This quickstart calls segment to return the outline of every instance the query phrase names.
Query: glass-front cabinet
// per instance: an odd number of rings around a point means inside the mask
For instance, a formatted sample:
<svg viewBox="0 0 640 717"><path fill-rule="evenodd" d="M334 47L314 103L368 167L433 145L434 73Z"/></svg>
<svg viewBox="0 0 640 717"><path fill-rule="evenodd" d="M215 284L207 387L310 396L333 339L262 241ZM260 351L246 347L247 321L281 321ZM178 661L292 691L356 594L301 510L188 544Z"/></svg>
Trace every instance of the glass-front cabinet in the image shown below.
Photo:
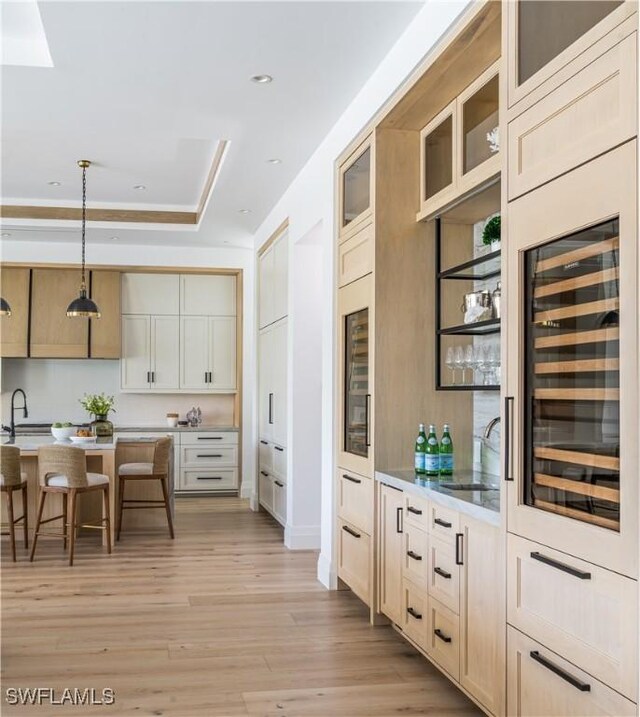
<svg viewBox="0 0 640 717"><path fill-rule="evenodd" d="M340 369L339 383L341 394L339 402L340 419L338 440L339 444L338 466L372 477L373 467L373 444L372 367L372 330L373 326L372 305L373 282L371 276L367 276L339 290L340 345L339 350Z"/></svg>
<svg viewBox="0 0 640 717"><path fill-rule="evenodd" d="M509 295L514 298L507 308L507 337L509 348L507 399L504 420L508 421L505 471L508 482L509 530L554 548L627 575L637 578L638 492L638 235L634 205L636 190L635 140L510 204L508 216L508 249Z"/></svg>
<svg viewBox="0 0 640 717"><path fill-rule="evenodd" d="M359 230L363 224L371 217L372 211L373 183L373 155L374 151L372 137L363 142L341 166L339 172L339 234L341 239L351 235Z"/></svg>

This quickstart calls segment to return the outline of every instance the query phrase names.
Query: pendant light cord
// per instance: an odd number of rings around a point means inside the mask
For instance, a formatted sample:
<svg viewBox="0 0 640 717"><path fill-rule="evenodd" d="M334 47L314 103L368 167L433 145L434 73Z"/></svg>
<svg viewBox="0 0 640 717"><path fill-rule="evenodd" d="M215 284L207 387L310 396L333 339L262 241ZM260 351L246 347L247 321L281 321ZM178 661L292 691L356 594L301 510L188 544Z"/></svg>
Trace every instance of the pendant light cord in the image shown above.
<svg viewBox="0 0 640 717"><path fill-rule="evenodd" d="M86 214L86 167L83 167L82 176L82 280L82 288L86 290L85 271L85 236Z"/></svg>

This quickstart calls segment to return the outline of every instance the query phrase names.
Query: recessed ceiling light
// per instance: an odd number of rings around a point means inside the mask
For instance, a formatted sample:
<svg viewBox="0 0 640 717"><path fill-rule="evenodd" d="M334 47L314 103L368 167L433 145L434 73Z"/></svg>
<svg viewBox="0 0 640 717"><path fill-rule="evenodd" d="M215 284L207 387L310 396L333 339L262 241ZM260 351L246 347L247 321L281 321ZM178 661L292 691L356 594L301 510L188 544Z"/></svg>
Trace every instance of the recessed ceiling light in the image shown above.
<svg viewBox="0 0 640 717"><path fill-rule="evenodd" d="M0 235L3 237L10 237L12 233L4 232Z"/></svg>
<svg viewBox="0 0 640 717"><path fill-rule="evenodd" d="M239 213L243 214L247 214L251 213L251 210L249 209L241 209L240 208Z"/></svg>
<svg viewBox="0 0 640 717"><path fill-rule="evenodd" d="M109 238L112 240L117 240L120 238L117 236L113 236Z"/></svg>
<svg viewBox="0 0 640 717"><path fill-rule="evenodd" d="M58 181L50 181L49 180L48 185L56 187L61 186L62 183Z"/></svg>
<svg viewBox="0 0 640 717"><path fill-rule="evenodd" d="M281 159L277 158L273 158L266 161L270 164L276 165L281 163L282 161Z"/></svg>
<svg viewBox="0 0 640 717"><path fill-rule="evenodd" d="M133 186L133 189L138 190L146 190L147 187L145 185L139 184Z"/></svg>
<svg viewBox="0 0 640 717"><path fill-rule="evenodd" d="M273 81L273 77L267 74L259 74L253 76L250 78L252 82L260 84L265 84L269 83Z"/></svg>

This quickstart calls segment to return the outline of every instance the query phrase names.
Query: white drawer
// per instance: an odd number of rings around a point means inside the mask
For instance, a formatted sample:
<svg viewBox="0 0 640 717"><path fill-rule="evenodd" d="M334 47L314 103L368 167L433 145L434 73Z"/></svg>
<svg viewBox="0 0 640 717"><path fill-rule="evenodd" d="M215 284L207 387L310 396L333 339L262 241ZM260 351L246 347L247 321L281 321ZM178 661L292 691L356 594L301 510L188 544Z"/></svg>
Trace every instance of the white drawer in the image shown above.
<svg viewBox="0 0 640 717"><path fill-rule="evenodd" d="M429 545L428 576L428 594L455 613L459 613L459 598L460 594L459 583L459 567L456 563L456 553L455 546L434 536L430 536Z"/></svg>
<svg viewBox="0 0 640 717"><path fill-rule="evenodd" d="M371 551L371 539L368 534L339 519L338 524L338 575L362 601L369 605L371 600L371 571L370 567Z"/></svg>
<svg viewBox="0 0 640 717"><path fill-rule="evenodd" d="M459 641L459 619L457 615L434 599L429 597L429 637L427 652L432 659L452 676L455 680L459 681L460 666L459 661L460 648Z"/></svg>
<svg viewBox="0 0 640 717"><path fill-rule="evenodd" d="M409 638L417 645L426 652L428 643L428 600L427 593L418 587L411 581L403 579L403 606L402 629L404 634Z"/></svg>
<svg viewBox="0 0 640 717"><path fill-rule="evenodd" d="M273 447L273 471L278 477L286 481L287 475L287 456L285 448L274 444Z"/></svg>
<svg viewBox="0 0 640 717"><path fill-rule="evenodd" d="M507 612L508 622L612 688L633 700L637 700L638 661L637 582L534 542L509 534L507 553Z"/></svg>
<svg viewBox="0 0 640 717"><path fill-rule="evenodd" d="M263 439L260 439L259 444L259 465L268 471L271 471L273 467L273 458L272 445L267 441Z"/></svg>
<svg viewBox="0 0 640 717"><path fill-rule="evenodd" d="M204 465L215 466L219 465L233 467L237 466L238 460L237 446L226 445L203 445L203 446L182 447L182 466L186 467Z"/></svg>
<svg viewBox="0 0 640 717"><path fill-rule="evenodd" d="M355 473L338 468L337 474L338 484L338 515L342 518L356 527L371 535L373 528L373 479Z"/></svg>
<svg viewBox="0 0 640 717"><path fill-rule="evenodd" d="M258 483L259 487L259 501L262 506L270 512L273 512L273 481L271 476L266 472L259 472L259 479Z"/></svg>
<svg viewBox="0 0 640 717"><path fill-rule="evenodd" d="M409 579L418 587L424 590L427 590L428 560L428 534L423 530L414 526L405 520L404 529L403 577Z"/></svg>
<svg viewBox="0 0 640 717"><path fill-rule="evenodd" d="M533 717L548 716L579 717L631 717L637 714L636 705L531 638L508 626L507 639L507 714L511 717Z"/></svg>
<svg viewBox="0 0 640 717"><path fill-rule="evenodd" d="M181 490L194 490L203 491L226 490L236 490L238 487L238 481L237 470L232 468L223 468L219 469L213 468L199 469L195 468L193 469L183 469Z"/></svg>
<svg viewBox="0 0 640 717"><path fill-rule="evenodd" d="M287 513L287 491L286 484L277 477L273 477L273 516L284 526L286 525Z"/></svg>
<svg viewBox="0 0 640 717"><path fill-rule="evenodd" d="M406 524L411 525L424 530L428 530L429 510L429 504L427 500L405 494L404 503L404 519Z"/></svg>
<svg viewBox="0 0 640 717"><path fill-rule="evenodd" d="M192 432L186 432L180 433L180 441L182 446L189 445L219 445L238 444L238 433L230 431L228 432L217 432L196 431Z"/></svg>
<svg viewBox="0 0 640 717"><path fill-rule="evenodd" d="M429 502L429 519L428 521L430 534L452 544L455 542L459 523L459 515L457 511L443 507L433 502Z"/></svg>

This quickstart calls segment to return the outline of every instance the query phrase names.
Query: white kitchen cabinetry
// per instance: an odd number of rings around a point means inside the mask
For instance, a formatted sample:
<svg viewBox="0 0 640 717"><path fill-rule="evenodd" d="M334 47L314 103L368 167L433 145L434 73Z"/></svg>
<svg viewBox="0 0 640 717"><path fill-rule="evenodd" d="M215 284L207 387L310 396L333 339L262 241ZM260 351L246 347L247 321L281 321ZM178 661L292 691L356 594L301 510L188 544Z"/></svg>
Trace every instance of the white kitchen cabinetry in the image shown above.
<svg viewBox="0 0 640 717"><path fill-rule="evenodd" d="M283 233L259 258L259 325L261 329L288 315L287 299L288 285L288 233Z"/></svg>
<svg viewBox="0 0 640 717"><path fill-rule="evenodd" d="M187 274L180 276L180 314L191 316L236 316L236 277L231 275L207 275Z"/></svg>
<svg viewBox="0 0 640 717"><path fill-rule="evenodd" d="M135 273L123 273L121 281L122 301L122 314L179 315L179 275L175 274Z"/></svg>
<svg viewBox="0 0 640 717"><path fill-rule="evenodd" d="M287 455L286 448L261 438L260 442L258 483L260 504L282 525L286 525L287 513Z"/></svg>
<svg viewBox="0 0 640 717"><path fill-rule="evenodd" d="M158 391L177 390L179 386L179 322L177 316L155 316L123 315L122 323L123 357L121 361L121 390L139 390Z"/></svg>
<svg viewBox="0 0 640 717"><path fill-rule="evenodd" d="M216 391L231 391L236 389L236 317L180 316L181 367L180 372L180 388L185 389Z"/></svg>
<svg viewBox="0 0 640 717"><path fill-rule="evenodd" d="M286 447L287 439L287 337L288 325L286 320L282 320L276 324L262 331L259 337L259 425L260 437Z"/></svg>
<svg viewBox="0 0 640 717"><path fill-rule="evenodd" d="M183 492L201 492L238 491L238 465L239 461L238 446L238 434L234 432L197 431L192 433L186 432L180 434L180 477L178 483L179 490Z"/></svg>

